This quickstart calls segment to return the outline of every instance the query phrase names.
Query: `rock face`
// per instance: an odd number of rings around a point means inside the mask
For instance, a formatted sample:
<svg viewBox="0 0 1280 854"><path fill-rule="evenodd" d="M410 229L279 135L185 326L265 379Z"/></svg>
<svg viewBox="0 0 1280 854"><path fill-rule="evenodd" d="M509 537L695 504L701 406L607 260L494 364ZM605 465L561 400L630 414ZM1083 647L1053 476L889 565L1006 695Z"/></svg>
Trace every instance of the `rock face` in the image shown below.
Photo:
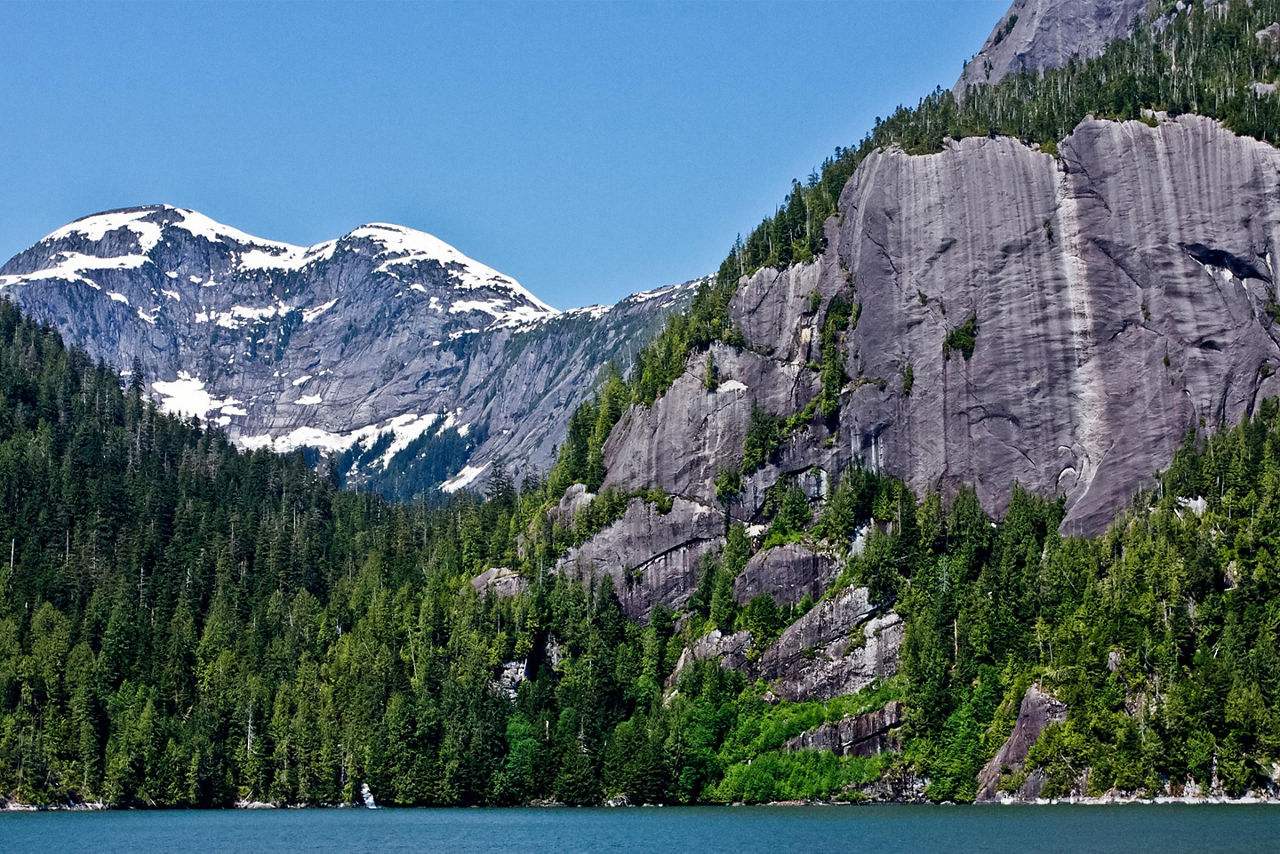
<svg viewBox="0 0 1280 854"><path fill-rule="evenodd" d="M840 565L832 556L818 552L799 544L791 543L759 552L751 558L734 582L734 600L743 606L755 596L764 593L770 594L781 605L797 605L806 594L816 601L840 572Z"/></svg>
<svg viewBox="0 0 1280 854"><path fill-rule="evenodd" d="M1235 423L1265 396L1280 392L1273 368L1280 363L1274 316L1274 248L1280 235L1280 151L1234 134L1210 120L1188 116L1156 125L1085 120L1060 146L1061 158L1041 154L1010 139L965 139L941 154L919 157L888 150L868 158L841 194L842 224L838 252L857 284L864 312L851 344L852 374L891 379L912 364L916 381L909 396L897 382L856 386L841 411L841 435L853 443L852 456L869 466L904 476L916 488L975 483L985 507L1001 513L1015 480L1036 493L1067 497L1066 531L1097 533L1151 473L1165 466L1189 429ZM970 317L977 323L972 359L945 347L946 336Z"/></svg>
<svg viewBox="0 0 1280 854"><path fill-rule="evenodd" d="M527 589L528 581L516 572L508 567L493 567L481 573L471 580L471 585L481 596L490 591L500 598L509 598Z"/></svg>
<svg viewBox="0 0 1280 854"><path fill-rule="evenodd" d="M1036 72L1063 66L1074 56L1087 58L1101 54L1109 42L1129 35L1150 0L1015 0L988 37L981 50L967 65L952 91L961 99L969 85L996 84L1006 75L1026 71Z"/></svg>
<svg viewBox="0 0 1280 854"><path fill-rule="evenodd" d="M892 611L880 616L868 600L868 590L856 587L820 603L784 631L777 641L764 652L750 674L767 682L778 695L792 701L820 700L855 693L878 679L893 676L897 671L904 630L902 618Z"/></svg>
<svg viewBox="0 0 1280 854"><path fill-rule="evenodd" d="M1280 233L1280 151L1234 134L1209 119L1185 116L1156 123L1084 120L1061 144L1056 158L1009 139L964 139L935 155L913 156L891 149L868 156L844 189L824 258L786 271L761 270L746 282L731 304L752 350L713 349L722 391L708 393L700 384L706 357L693 356L688 370L652 408L627 413L606 444L607 483L632 489L654 485L714 506L714 473L739 465L752 404L778 415L799 411L817 390L811 344L831 296L848 288L862 309L845 354L852 381L843 391L837 438L819 419L790 436L775 463L755 473L729 511L738 519L757 520L766 489L781 478L815 472L835 477L849 462L904 477L917 492L974 484L987 511L1002 514L1015 481L1034 493L1067 500L1066 533L1097 534L1152 473L1166 466L1189 429L1233 424L1280 388L1273 260ZM971 319L976 332L970 358L945 342ZM800 330L771 327L777 318L792 318ZM908 394L902 378L909 367L915 380ZM806 313L816 291L820 309Z"/></svg>
<svg viewBox="0 0 1280 854"><path fill-rule="evenodd" d="M897 748L898 744L891 731L900 725L902 718L902 703L894 701L882 708L871 712L827 723L789 739L784 748L789 751L810 750L827 750L839 756L869 756Z"/></svg>
<svg viewBox="0 0 1280 854"><path fill-rule="evenodd" d="M710 632L697 639L692 645L683 650L675 668L666 681L666 688L672 687L678 682L681 672L695 661L716 661L727 669L743 669L747 662L746 653L750 650L752 635L748 630L726 635L717 629Z"/></svg>
<svg viewBox="0 0 1280 854"><path fill-rule="evenodd" d="M978 778L978 801L991 801L997 799L1000 779L1005 770L1017 772L1023 769L1029 751L1048 725L1065 721L1067 709L1063 703L1043 692L1037 686L1031 686L1024 695L1013 731L992 760L981 771ZM1017 794L1018 798L1026 800L1035 800L1043 783L1043 775L1028 775Z"/></svg>
<svg viewBox="0 0 1280 854"><path fill-rule="evenodd" d="M604 447L606 470L605 485L632 489L651 485L712 507L718 506L714 482L719 471L741 467L743 446L754 406L777 418L801 411L820 389L820 378L810 365L818 358L819 336L832 296L852 293L834 253L828 252L813 264L795 266L782 272L765 268L743 282L730 307L731 321L742 330L750 350L715 344L710 350L718 385L713 391L704 387L707 354L693 355L688 370L650 407L632 406L614 429ZM782 477L801 473L834 455L817 452L829 436L822 427L813 427L784 446L778 459L749 478L741 496L727 508L734 518L751 522L764 502L766 488ZM836 239L835 222L828 224L829 240Z"/></svg>
<svg viewBox="0 0 1280 854"><path fill-rule="evenodd" d="M542 303L511 278L482 265L428 234L389 224L365 225L337 239L306 248L262 240L188 210L154 205L90 216L59 229L0 268L0 289L33 316L56 326L68 341L127 371L138 358L151 390L165 408L216 423L242 446L307 447L346 453L344 476L394 492L433 486L464 468L449 484L456 489L490 473L489 463L502 456L514 476L545 468L574 408L591 392L598 369L612 359L624 364L643 338L673 310L685 306L693 288L680 287L636 295L615 306L559 312ZM448 472L438 470L445 447L455 463Z"/></svg>
<svg viewBox="0 0 1280 854"><path fill-rule="evenodd" d="M586 581L609 574L624 611L632 618L647 619L654 605L661 604L676 611L683 606L697 586L701 557L721 545L724 531L722 513L700 504L677 497L667 514L639 498L631 499L623 516L576 549L572 549L556 565L557 572Z"/></svg>

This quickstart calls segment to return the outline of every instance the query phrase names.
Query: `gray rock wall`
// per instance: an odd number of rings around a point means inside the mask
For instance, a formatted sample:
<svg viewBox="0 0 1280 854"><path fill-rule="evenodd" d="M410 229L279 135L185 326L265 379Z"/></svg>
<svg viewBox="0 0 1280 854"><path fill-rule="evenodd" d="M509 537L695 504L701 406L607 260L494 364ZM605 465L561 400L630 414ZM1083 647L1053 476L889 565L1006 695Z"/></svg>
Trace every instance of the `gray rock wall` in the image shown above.
<svg viewBox="0 0 1280 854"><path fill-rule="evenodd" d="M1067 497L1066 531L1096 534L1151 474L1166 465L1190 428L1234 423L1280 386L1265 366L1280 364L1273 319L1266 307L1274 294L1272 256L1277 234L1277 150L1236 136L1208 119L1185 117L1156 126L1086 120L1060 146L1059 160L1007 139L966 139L940 154L914 158L892 150L870 156L842 193L839 255L853 274L864 312L849 353L858 374L890 380L883 390L867 383L849 393L840 424L852 458L906 478L917 489L975 483L985 507L999 514L1015 481L1040 494ZM978 329L972 359L944 350L946 335L973 315ZM916 381L909 397L891 379L911 363Z"/></svg>
<svg viewBox="0 0 1280 854"><path fill-rule="evenodd" d="M967 87L973 85L993 85L1009 74L1025 71L1037 72L1063 66L1074 56L1087 58L1101 54L1109 42L1128 35L1150 0L1015 0L993 29L979 53L967 63L952 92L961 99ZM1013 26L1008 26L1015 15Z"/></svg>
<svg viewBox="0 0 1280 854"><path fill-rule="evenodd" d="M654 505L635 497L628 505L623 516L578 548L570 550L557 564L556 571L587 582L610 575L623 610L632 618L646 619L654 606L659 603L677 611L697 588L701 557L722 545L724 532L722 512L681 498L674 499L671 511L663 515Z"/></svg>
<svg viewBox="0 0 1280 854"><path fill-rule="evenodd" d="M1067 709L1065 705L1036 686L1031 686L1024 695L1013 730L998 752L979 773L977 801L993 801L999 796L998 787L1005 769L1015 773L1023 770L1029 751L1049 725L1065 721ZM1029 775L1018 795L1025 800L1034 800L1038 795L1044 779L1042 775Z"/></svg>

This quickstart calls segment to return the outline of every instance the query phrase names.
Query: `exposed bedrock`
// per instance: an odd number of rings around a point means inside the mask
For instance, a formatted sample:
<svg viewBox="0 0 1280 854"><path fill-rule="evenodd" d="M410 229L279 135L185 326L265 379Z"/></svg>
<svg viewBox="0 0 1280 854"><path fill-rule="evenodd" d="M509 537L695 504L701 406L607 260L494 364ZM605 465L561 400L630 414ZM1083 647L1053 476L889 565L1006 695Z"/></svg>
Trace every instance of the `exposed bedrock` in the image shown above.
<svg viewBox="0 0 1280 854"><path fill-rule="evenodd" d="M623 516L579 547L571 550L556 564L558 572L587 582L610 575L621 605L629 617L646 620L655 605L661 604L678 611L697 587L700 558L723 543L723 513L719 510L680 498L674 499L671 510L664 514L655 506L635 497L628 505Z"/></svg>
<svg viewBox="0 0 1280 854"><path fill-rule="evenodd" d="M772 595L775 601L783 605L798 604L807 594L816 601L840 572L840 565L834 557L799 544L791 543L759 552L751 558L734 582L734 600L740 604L746 604L755 596L763 593Z"/></svg>
<svg viewBox="0 0 1280 854"><path fill-rule="evenodd" d="M839 756L870 756L898 747L899 740L894 737L893 730L899 726L902 720L902 703L894 701L882 708L859 715L849 716L837 721L828 722L789 739L785 745L787 751L812 750L827 750Z"/></svg>
<svg viewBox="0 0 1280 854"><path fill-rule="evenodd" d="M857 692L879 679L893 676L897 671L904 630L901 617L893 611L881 614L869 602L866 588L851 588L820 603L784 631L777 641L764 652L749 674L765 680L778 695L792 701L821 700Z"/></svg>
<svg viewBox="0 0 1280 854"><path fill-rule="evenodd" d="M1264 144L1234 135L1211 120L1189 116L1157 124L1085 120L1061 145L1058 159L1008 139L965 139L941 154L913 157L892 149L869 156L842 193L839 253L856 284L863 317L850 341L850 373L887 380L883 387L865 382L847 395L839 429L854 459L905 478L917 490L940 485L945 493L972 482L988 510L1002 513L1015 480L1037 494L1067 497L1066 532L1097 533L1153 472L1163 468L1190 428L1235 423L1265 396L1280 391L1271 369L1280 363L1272 313L1280 153ZM972 317L977 324L972 359L946 346L948 334ZM911 364L915 383L909 396L895 380Z"/></svg>
<svg viewBox="0 0 1280 854"><path fill-rule="evenodd" d="M1025 692L1013 731L997 753L978 775L978 802L998 799L1001 777L1007 772L1015 773L1023 770L1029 751L1049 725L1065 721L1067 710L1066 705L1033 685ZM1029 775L1021 784L1015 796L1027 800L1035 800L1044 781L1043 775Z"/></svg>
<svg viewBox="0 0 1280 854"><path fill-rule="evenodd" d="M1150 0L1015 0L990 34L979 53L967 63L952 91L961 98L969 85L993 85L1009 74L1027 71L1038 72L1065 65L1073 56L1088 58L1101 54L1109 42L1129 35Z"/></svg>
<svg viewBox="0 0 1280 854"><path fill-rule="evenodd" d="M918 493L935 487L948 496L972 483L987 511L1002 514L1014 483L1046 497L1066 497L1065 533L1095 534L1169 459L1191 429L1234 424L1265 396L1279 394L1273 259L1280 213L1280 152L1201 117L1144 123L1085 120L1060 144L1057 158L1009 138L960 140L938 154L913 157L893 148L868 156L842 192L839 217L828 222L829 250L817 261L780 272L765 268L744 281L729 310L751 349L714 346L717 390L704 388L706 354L694 354L686 372L651 408L633 407L606 443L607 484L627 488L655 486L715 507L715 475L739 465L753 405L781 418L799 411L819 390L814 343L831 297L844 291L861 304L860 318L847 343L848 374L836 436L818 419L789 436L775 460L751 476L728 511L743 521L758 519L766 490L782 477L808 472L835 474L852 461L905 479ZM947 340L972 317L975 330L970 357ZM914 380L908 394L903 385L908 367Z"/></svg>

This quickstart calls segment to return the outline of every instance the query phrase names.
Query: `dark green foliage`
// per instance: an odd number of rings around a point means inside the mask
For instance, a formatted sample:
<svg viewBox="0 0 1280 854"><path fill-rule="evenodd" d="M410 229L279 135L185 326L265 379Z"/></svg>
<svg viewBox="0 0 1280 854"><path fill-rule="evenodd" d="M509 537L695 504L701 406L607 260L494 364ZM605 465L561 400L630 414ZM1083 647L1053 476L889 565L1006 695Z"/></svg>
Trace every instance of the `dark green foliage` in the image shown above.
<svg viewBox="0 0 1280 854"><path fill-rule="evenodd" d="M742 474L749 475L773 460L780 448L784 437L784 419L776 418L760 407L753 405L750 422L744 442Z"/></svg>
<svg viewBox="0 0 1280 854"><path fill-rule="evenodd" d="M825 418L831 418L838 413L840 402L840 393L849 378L845 370L844 340L851 321L855 322L857 306L851 304L837 295L830 301L827 317L822 330L820 343L822 356L821 373L822 388L819 393L817 408Z"/></svg>
<svg viewBox="0 0 1280 854"><path fill-rule="evenodd" d="M904 396L910 396L914 382L914 372L913 365L909 363L903 368L902 375L902 392Z"/></svg>
<svg viewBox="0 0 1280 854"><path fill-rule="evenodd" d="M959 351L966 361L972 357L976 342L977 326L976 315L971 315L963 324L949 331L944 343L944 354L948 359L952 350Z"/></svg>

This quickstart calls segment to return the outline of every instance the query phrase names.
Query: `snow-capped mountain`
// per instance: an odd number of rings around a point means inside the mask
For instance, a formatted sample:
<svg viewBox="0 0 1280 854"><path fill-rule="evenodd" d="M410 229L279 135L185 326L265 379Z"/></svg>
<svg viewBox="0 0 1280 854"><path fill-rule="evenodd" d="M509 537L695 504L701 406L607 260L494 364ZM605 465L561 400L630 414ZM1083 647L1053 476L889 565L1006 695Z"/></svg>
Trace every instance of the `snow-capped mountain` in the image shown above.
<svg viewBox="0 0 1280 854"><path fill-rule="evenodd" d="M0 267L0 292L95 356L128 371L138 364L154 397L164 409L215 423L242 447L315 448L335 455L342 474L401 494L442 483L460 488L502 457L515 477L546 466L572 409L590 392L598 369L612 359L626 364L641 337L692 295L688 284L635 295L616 305L557 312L511 278L466 256L430 234L386 223L366 224L337 239L305 247L257 238L190 210L149 205L97 214L67 224Z"/></svg>

